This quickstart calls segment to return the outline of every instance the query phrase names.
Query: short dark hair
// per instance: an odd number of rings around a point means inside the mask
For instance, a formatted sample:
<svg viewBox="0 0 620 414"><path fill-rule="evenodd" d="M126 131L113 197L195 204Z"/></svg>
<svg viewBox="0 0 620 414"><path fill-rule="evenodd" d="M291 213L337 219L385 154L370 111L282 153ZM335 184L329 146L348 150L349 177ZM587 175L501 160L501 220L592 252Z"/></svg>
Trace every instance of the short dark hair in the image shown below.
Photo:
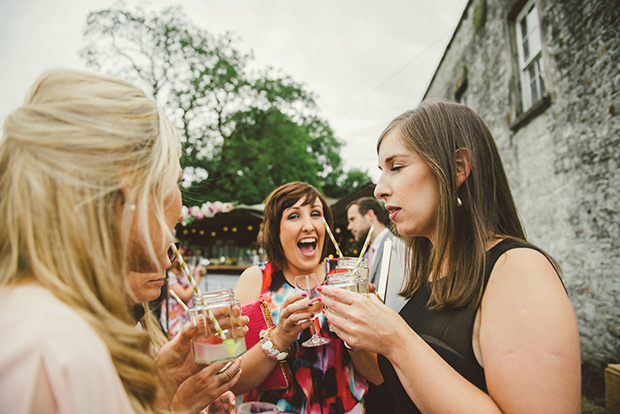
<svg viewBox="0 0 620 414"><path fill-rule="evenodd" d="M358 206L359 212L361 215L365 215L369 210L372 210L379 221L386 226L389 226L390 222L388 213L385 207L376 198L370 197L362 197L353 201L348 204L346 210L348 211L350 207L354 205Z"/></svg>
<svg viewBox="0 0 620 414"><path fill-rule="evenodd" d="M282 269L287 262L280 240L280 226L282 215L285 209L290 208L301 199L304 199L303 205L307 205L312 203L318 198L321 202L323 209L323 214L325 219L331 228L333 228L333 219L331 211L323 195L311 185L304 182L290 182L279 187L270 194L265 200L264 218L261 226L262 240L261 244L269 261L278 268ZM321 259L322 260L326 257L328 245L328 235L326 231L324 244Z"/></svg>

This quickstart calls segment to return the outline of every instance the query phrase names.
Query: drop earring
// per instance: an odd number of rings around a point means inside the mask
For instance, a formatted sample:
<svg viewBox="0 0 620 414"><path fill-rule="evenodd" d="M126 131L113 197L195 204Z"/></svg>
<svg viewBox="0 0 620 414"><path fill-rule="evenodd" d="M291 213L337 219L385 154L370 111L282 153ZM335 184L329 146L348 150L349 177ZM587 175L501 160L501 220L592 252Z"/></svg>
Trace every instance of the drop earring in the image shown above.
<svg viewBox="0 0 620 414"><path fill-rule="evenodd" d="M463 204L462 199L461 201L460 197L457 196L456 202L457 206L457 207L461 207Z"/></svg>

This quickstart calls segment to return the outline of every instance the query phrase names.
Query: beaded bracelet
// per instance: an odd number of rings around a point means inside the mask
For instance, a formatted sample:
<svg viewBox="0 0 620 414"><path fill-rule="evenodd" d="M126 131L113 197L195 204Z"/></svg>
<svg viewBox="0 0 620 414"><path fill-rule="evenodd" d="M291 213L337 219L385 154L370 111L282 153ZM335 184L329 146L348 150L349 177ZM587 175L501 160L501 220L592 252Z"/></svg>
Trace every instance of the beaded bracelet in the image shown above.
<svg viewBox="0 0 620 414"><path fill-rule="evenodd" d="M260 331L259 335L260 339L261 347L266 354L269 359L278 361L282 361L288 357L288 350L284 351L277 350L273 344L270 337L273 328L269 328Z"/></svg>

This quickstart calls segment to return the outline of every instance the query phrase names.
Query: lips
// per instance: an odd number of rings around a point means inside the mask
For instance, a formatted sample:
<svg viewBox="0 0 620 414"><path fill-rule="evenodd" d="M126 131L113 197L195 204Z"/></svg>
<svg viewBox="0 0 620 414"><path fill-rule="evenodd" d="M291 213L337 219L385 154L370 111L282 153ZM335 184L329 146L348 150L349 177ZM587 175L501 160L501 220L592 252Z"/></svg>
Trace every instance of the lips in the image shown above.
<svg viewBox="0 0 620 414"><path fill-rule="evenodd" d="M386 206L386 209L390 212L389 217L390 220L393 221L401 210L401 208L393 206Z"/></svg>
<svg viewBox="0 0 620 414"><path fill-rule="evenodd" d="M316 250L317 242L317 238L315 237L304 237L304 238L300 240L297 244L298 247L303 256L313 256Z"/></svg>

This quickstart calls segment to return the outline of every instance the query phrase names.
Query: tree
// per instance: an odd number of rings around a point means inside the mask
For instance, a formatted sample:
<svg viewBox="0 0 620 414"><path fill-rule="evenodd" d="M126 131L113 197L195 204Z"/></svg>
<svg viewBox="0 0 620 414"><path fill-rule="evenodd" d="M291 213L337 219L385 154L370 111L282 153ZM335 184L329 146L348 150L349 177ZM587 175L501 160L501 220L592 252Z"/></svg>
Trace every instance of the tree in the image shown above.
<svg viewBox="0 0 620 414"><path fill-rule="evenodd" d="M340 155L341 144L326 121L317 117L314 96L301 85L279 71L267 68L259 72L251 72L247 66L253 57L236 49L235 38L230 32L216 37L190 23L179 7L168 7L158 13L137 9L110 8L89 13L84 34L88 44L79 52L90 66L138 84L154 96L160 106L164 107L182 136L182 163L190 178L185 201L195 205L205 201L225 200L249 204L259 203L274 188L286 182L298 180L310 182L331 197L352 191L351 184L370 182L370 178L362 171L344 172Z"/></svg>

